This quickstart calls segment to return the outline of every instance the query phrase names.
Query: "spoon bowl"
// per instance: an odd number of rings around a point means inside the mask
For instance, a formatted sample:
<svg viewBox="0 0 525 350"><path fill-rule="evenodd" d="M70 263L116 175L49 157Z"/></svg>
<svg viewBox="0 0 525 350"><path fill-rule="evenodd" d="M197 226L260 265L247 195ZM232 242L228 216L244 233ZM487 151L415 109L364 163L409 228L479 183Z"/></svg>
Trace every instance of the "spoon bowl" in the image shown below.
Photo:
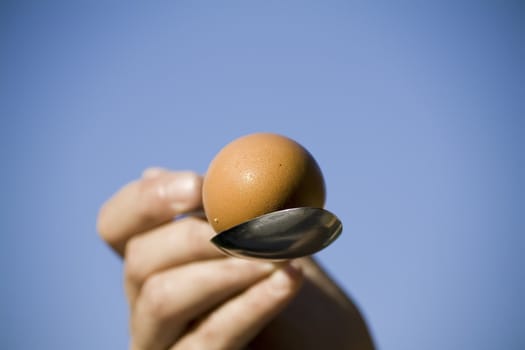
<svg viewBox="0 0 525 350"><path fill-rule="evenodd" d="M342 223L333 213L321 208L301 207L272 212L255 218L233 227L218 234L211 239L212 243L228 255L243 258L271 260L275 261L292 259L311 255L323 249L332 243L342 232Z"/></svg>

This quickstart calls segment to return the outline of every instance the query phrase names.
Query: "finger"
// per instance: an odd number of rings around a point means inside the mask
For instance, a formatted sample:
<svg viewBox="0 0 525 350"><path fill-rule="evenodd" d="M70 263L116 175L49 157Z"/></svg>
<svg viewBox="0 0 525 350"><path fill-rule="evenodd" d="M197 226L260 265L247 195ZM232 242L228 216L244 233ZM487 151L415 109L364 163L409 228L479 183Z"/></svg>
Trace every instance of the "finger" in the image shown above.
<svg viewBox="0 0 525 350"><path fill-rule="evenodd" d="M134 236L127 242L125 257L125 283L127 296L131 306L133 306L137 295L143 283L150 275L180 265L200 260L217 259L225 256L208 241L215 233L207 222L193 217L188 217L183 219L166 224L144 234Z"/></svg>
<svg viewBox="0 0 525 350"><path fill-rule="evenodd" d="M194 349L201 349L218 350L225 349L232 350L244 348L293 298L299 290L302 280L302 274L300 270L289 265L276 271L269 277L261 281L236 297L228 301L199 323L173 346L171 350Z"/></svg>
<svg viewBox="0 0 525 350"><path fill-rule="evenodd" d="M146 171L143 178L133 182L124 187L107 202L103 206L100 211L97 224L101 237L120 254L124 254L124 248L128 239L137 233L142 232L169 221L177 215L197 209L201 206L201 196L202 178L195 173L191 172L172 172L156 170L156 173Z"/></svg>
<svg viewBox="0 0 525 350"><path fill-rule="evenodd" d="M148 279L144 284L133 311L131 322L134 346L138 349L164 349L174 342L189 322L198 316L214 307L219 303L245 289L270 273L275 268L272 264L229 258L197 262L159 273Z"/></svg>

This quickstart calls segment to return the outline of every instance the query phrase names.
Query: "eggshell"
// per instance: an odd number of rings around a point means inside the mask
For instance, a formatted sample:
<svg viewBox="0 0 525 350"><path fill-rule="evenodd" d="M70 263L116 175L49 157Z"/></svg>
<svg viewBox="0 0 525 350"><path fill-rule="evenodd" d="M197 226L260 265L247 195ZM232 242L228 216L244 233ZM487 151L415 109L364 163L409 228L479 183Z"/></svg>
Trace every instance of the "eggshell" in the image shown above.
<svg viewBox="0 0 525 350"><path fill-rule="evenodd" d="M278 210L297 207L323 207L325 202L325 185L321 171L316 161L306 149L296 142L284 136L270 133L256 133L239 138L226 145L215 157L210 164L203 181L203 205L208 220L216 232L221 232L255 217Z"/></svg>

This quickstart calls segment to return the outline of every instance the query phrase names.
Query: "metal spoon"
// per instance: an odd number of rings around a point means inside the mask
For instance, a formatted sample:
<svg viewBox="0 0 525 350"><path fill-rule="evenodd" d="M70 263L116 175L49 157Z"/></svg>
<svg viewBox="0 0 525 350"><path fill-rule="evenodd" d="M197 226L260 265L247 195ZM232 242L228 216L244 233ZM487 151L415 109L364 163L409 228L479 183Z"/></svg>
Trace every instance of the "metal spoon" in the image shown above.
<svg viewBox="0 0 525 350"><path fill-rule="evenodd" d="M300 208L286 209L263 215L233 227L214 236L211 240L217 247L225 253L234 257L274 260L286 260L311 255L326 247L334 241L342 231L342 223L334 214L321 208L302 207Z"/></svg>

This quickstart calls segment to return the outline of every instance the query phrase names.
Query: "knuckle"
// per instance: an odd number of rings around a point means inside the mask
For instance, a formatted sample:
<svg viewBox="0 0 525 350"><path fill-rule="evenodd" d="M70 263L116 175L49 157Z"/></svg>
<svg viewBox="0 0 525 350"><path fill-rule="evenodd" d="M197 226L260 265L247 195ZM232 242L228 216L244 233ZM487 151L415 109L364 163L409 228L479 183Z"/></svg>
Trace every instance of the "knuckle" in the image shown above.
<svg viewBox="0 0 525 350"><path fill-rule="evenodd" d="M110 247L117 252L120 252L121 243L118 236L118 233L110 222L112 221L110 217L112 214L110 209L108 209L108 205L105 204L100 208L96 223L96 230L100 238Z"/></svg>
<svg viewBox="0 0 525 350"><path fill-rule="evenodd" d="M107 208L107 204L106 203L101 206L98 213L96 225L97 231L100 237L104 240L108 242L111 238L110 231L109 227L107 223L108 212Z"/></svg>
<svg viewBox="0 0 525 350"><path fill-rule="evenodd" d="M168 292L169 294L169 281L158 275L153 275L145 281L141 293L141 302L145 311L154 319L161 321L166 319L172 316L165 311L169 309L167 304L169 301Z"/></svg>
<svg viewBox="0 0 525 350"><path fill-rule="evenodd" d="M130 281L136 283L141 283L145 279L144 264L144 253L142 247L140 238L136 237L132 237L128 242L125 249L125 267L124 265L125 277Z"/></svg>

